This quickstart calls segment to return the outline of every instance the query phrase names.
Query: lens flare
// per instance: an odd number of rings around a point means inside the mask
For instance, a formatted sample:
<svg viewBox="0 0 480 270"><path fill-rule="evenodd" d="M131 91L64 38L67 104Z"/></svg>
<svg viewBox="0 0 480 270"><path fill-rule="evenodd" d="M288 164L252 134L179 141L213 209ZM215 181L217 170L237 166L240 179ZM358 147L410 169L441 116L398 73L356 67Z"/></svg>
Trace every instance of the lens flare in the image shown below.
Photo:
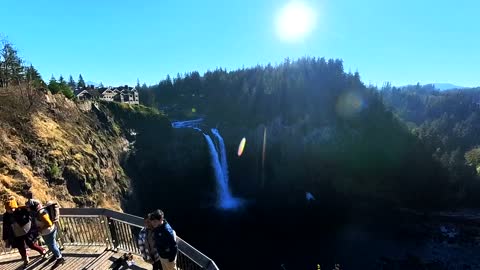
<svg viewBox="0 0 480 270"><path fill-rule="evenodd" d="M366 104L365 100L361 95L360 93L350 92L346 92L348 93L343 94L339 97L337 101L336 108L337 114L338 114L343 117L351 117L357 114L363 110L366 106Z"/></svg>
<svg viewBox="0 0 480 270"><path fill-rule="evenodd" d="M240 143L238 148L237 155L240 156L242 155L246 144L246 138L243 138Z"/></svg>

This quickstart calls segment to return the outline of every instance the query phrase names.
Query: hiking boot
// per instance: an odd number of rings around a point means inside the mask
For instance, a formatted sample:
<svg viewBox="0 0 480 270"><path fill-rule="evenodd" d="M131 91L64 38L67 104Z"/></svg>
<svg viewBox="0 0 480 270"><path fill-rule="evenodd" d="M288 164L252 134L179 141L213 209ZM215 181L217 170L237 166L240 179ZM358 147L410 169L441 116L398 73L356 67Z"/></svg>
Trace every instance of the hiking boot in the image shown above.
<svg viewBox="0 0 480 270"><path fill-rule="evenodd" d="M23 257L23 267L26 268L30 262L30 261L29 257L25 257L24 259Z"/></svg>
<svg viewBox="0 0 480 270"><path fill-rule="evenodd" d="M49 264L57 260L55 256L52 256L47 262L47 264Z"/></svg>
<svg viewBox="0 0 480 270"><path fill-rule="evenodd" d="M65 259L62 257L58 259L56 259L55 263L51 268L51 270L55 269L61 265L63 265L65 263Z"/></svg>

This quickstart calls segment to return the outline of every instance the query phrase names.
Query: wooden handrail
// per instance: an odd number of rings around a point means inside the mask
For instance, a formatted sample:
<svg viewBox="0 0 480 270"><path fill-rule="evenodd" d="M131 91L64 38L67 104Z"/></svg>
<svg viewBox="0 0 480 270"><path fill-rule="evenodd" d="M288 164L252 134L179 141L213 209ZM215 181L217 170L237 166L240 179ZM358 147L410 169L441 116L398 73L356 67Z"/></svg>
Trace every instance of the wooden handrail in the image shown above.
<svg viewBox="0 0 480 270"><path fill-rule="evenodd" d="M103 208L60 208L60 216L71 217L81 217L104 216L131 226L141 228L144 226L144 222L143 218L136 216L111 210ZM177 242L180 253L181 252L191 260L200 266L204 269L209 270L218 270L218 268L213 260L212 260L189 244L179 237L177 235ZM0 215L0 221L3 221L3 215Z"/></svg>

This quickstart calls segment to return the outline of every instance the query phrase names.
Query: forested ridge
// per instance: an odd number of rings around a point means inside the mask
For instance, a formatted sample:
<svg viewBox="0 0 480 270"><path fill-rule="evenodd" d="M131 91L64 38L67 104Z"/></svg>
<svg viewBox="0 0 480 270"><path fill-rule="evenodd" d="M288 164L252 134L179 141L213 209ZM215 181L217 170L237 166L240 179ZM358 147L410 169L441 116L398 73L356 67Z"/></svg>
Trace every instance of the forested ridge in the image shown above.
<svg viewBox="0 0 480 270"><path fill-rule="evenodd" d="M382 98L387 107L393 111L399 118L407 124L411 131L428 147L435 159L439 161L449 172L450 181L460 189L459 197L466 193L466 189L474 187L475 192L479 192L478 181L478 175L480 163L480 153L479 149L480 141L480 88L456 89L445 91L438 91L431 85L415 85L407 87L399 88L388 86L381 90ZM471 185L461 186L465 183L469 183Z"/></svg>
<svg viewBox="0 0 480 270"><path fill-rule="evenodd" d="M326 196L363 196L383 199L406 205L425 207L462 204L466 198L471 198L468 189L474 185L471 165L459 165L461 161L444 163L431 148L440 143L427 137L421 128L411 129L408 122L421 121L432 113L430 107L417 108L421 111L405 111L414 116L411 120L397 112L388 102L387 91L382 92L373 87L367 87L362 83L359 73L345 73L341 59L303 58L295 61L288 60L276 66L269 65L230 71L219 69L207 72L202 76L197 71L178 76L172 80L170 76L153 86L140 85L142 102L163 110L173 119L189 119L204 117L209 125L221 127L232 150L243 134L251 137L249 146L255 150L247 154L245 158L233 164L233 172L239 165L243 170L238 169L241 180L233 179L232 185L242 192L259 188L261 177L258 158L260 146L259 129L266 127L271 135L267 150L266 183L280 195L296 189L301 197L301 191L312 190ZM447 102L434 107L438 111L456 110L455 106L447 109ZM461 111L455 113L460 120L471 108L463 106ZM463 153L457 154L452 158L463 159ZM250 174L243 171L250 168ZM395 96L394 101L399 102Z"/></svg>

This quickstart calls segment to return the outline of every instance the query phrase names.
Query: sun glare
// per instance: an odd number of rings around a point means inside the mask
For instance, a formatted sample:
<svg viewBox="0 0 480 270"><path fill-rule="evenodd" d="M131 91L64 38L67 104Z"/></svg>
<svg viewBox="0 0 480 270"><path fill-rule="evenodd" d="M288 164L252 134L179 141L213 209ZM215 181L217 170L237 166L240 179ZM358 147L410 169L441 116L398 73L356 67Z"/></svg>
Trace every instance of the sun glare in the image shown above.
<svg viewBox="0 0 480 270"><path fill-rule="evenodd" d="M303 2L294 0L288 3L283 7L281 9L277 15L276 20L276 30L277 34L281 40L289 42L293 42L301 40L311 33L315 25L315 13L313 9Z"/></svg>

